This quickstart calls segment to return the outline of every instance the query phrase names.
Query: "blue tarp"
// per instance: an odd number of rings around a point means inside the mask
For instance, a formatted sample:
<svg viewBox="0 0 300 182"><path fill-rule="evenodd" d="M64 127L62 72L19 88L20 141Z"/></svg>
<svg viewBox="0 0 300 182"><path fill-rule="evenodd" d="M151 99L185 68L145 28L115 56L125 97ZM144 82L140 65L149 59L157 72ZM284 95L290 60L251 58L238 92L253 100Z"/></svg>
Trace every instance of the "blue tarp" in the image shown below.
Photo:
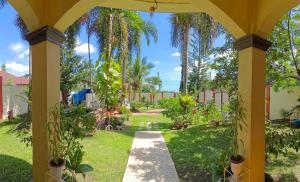
<svg viewBox="0 0 300 182"><path fill-rule="evenodd" d="M86 100L86 94L91 93L91 89L84 89L78 92L73 94L72 96L73 100L72 98L73 105L78 105L84 101Z"/></svg>

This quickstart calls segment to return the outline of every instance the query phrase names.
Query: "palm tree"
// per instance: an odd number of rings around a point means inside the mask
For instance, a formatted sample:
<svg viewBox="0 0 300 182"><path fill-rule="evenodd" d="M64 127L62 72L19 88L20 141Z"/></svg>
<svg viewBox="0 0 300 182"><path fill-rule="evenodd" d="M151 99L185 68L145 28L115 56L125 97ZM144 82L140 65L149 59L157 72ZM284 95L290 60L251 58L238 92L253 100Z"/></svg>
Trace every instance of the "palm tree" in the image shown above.
<svg viewBox="0 0 300 182"><path fill-rule="evenodd" d="M171 32L171 45L174 47L179 48L181 52L182 66L182 73L181 78L180 91L184 93L185 94L187 94L188 71L188 57L189 37L190 31L192 27L196 24L196 14L192 13L176 13L171 15L171 23L172 27Z"/></svg>
<svg viewBox="0 0 300 182"><path fill-rule="evenodd" d="M99 18L96 22L95 29L95 34L97 38L98 42L99 50L100 55L104 55L108 59L115 55L119 61L121 65L122 69L122 96L121 102L122 104L125 97L126 83L127 83L126 76L126 69L128 65L128 60L131 60L134 53L139 57L140 55L140 40L142 35L144 35L147 41L148 46L152 37L156 43L158 38L158 34L156 28L153 24L142 19L138 13L134 11L121 10L117 9L106 8L102 8L99 12ZM116 53L113 56L112 53Z"/></svg>
<svg viewBox="0 0 300 182"><path fill-rule="evenodd" d="M90 71L90 87L92 88L93 79L93 75L91 55L90 46L91 38L92 34L95 29L94 25L98 18L99 10L101 10L97 7L91 10L87 13L81 17L80 21L82 25L86 25L86 29L88 45L88 60Z"/></svg>
<svg viewBox="0 0 300 182"><path fill-rule="evenodd" d="M141 61L140 58L137 58L135 62L129 67L129 72L128 72L130 80L129 79L130 85L130 89L132 88L134 92L134 99L136 98L136 94L138 91L140 96L141 94L141 90L144 79L150 74L150 70L155 67L154 66L152 63L148 63L146 57L144 57ZM139 95L139 99L140 101L140 97Z"/></svg>
<svg viewBox="0 0 300 182"><path fill-rule="evenodd" d="M5 0L0 0L0 9L2 9L7 3L7 1Z"/></svg>

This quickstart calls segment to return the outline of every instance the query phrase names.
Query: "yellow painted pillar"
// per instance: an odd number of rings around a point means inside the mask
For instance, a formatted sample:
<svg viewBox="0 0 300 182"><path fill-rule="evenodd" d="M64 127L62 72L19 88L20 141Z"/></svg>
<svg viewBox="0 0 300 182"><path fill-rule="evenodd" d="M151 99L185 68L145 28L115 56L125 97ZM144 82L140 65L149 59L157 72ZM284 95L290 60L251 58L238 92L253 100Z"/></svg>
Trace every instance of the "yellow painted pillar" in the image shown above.
<svg viewBox="0 0 300 182"><path fill-rule="evenodd" d="M60 102L60 45L64 38L63 34L52 28L47 26L30 33L25 37L30 42L32 58L32 124L33 146L33 181L40 182L45 181L46 173L48 170L48 162L50 154L48 144L47 130L45 125L49 120L49 114L48 112L50 107Z"/></svg>
<svg viewBox="0 0 300 182"><path fill-rule="evenodd" d="M266 51L271 44L267 41L255 35L248 35L237 40L235 46L239 52L239 67L238 88L244 102L244 106L246 110L246 119L247 125L239 135L242 139L245 145L239 147L241 153L245 158L245 164L248 169L249 167L249 176L245 177L243 181L258 182L264 182L265 154L265 61Z"/></svg>

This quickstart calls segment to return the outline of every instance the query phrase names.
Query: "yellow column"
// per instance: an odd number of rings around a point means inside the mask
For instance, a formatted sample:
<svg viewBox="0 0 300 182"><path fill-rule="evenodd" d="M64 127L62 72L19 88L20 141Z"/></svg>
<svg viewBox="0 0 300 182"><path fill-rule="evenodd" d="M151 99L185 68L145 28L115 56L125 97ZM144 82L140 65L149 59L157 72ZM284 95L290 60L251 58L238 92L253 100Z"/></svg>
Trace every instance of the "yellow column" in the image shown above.
<svg viewBox="0 0 300 182"><path fill-rule="evenodd" d="M45 26L40 29L30 33L26 37L31 46L32 62L32 124L33 146L33 181L41 182L45 180L46 173L48 170L48 164L50 153L48 149L48 139L47 135L46 124L49 120L48 112L50 107L60 102L60 45L63 40L63 34L49 27Z"/></svg>
<svg viewBox="0 0 300 182"><path fill-rule="evenodd" d="M245 158L245 164L249 169L249 175L243 181L258 182L264 182L265 156L265 57L266 53L265 52L271 44L266 40L254 35L248 35L236 41L236 45L235 45L239 52L239 68L238 87L243 99L246 112L246 119L247 125L243 131L238 135L243 139L244 145L240 144L240 151Z"/></svg>

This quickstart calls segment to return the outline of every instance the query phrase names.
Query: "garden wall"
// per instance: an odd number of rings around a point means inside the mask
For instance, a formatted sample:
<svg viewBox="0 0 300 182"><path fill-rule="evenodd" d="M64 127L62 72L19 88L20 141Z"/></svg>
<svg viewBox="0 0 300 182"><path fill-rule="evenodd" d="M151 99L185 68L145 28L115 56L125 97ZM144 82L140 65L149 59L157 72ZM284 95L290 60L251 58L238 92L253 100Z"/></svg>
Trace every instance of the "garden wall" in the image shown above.
<svg viewBox="0 0 300 182"><path fill-rule="evenodd" d="M277 92L276 92L271 89L270 92L270 119L280 119L282 118L281 114L281 110L283 109L286 110L290 110L295 106L300 104L297 100L299 98L300 94L300 88L296 88L291 91L285 90L280 90Z"/></svg>
<svg viewBox="0 0 300 182"><path fill-rule="evenodd" d="M12 110L14 114L14 115L18 115L27 113L28 107L27 102L21 97L24 97L24 90L28 87L26 86L15 86L3 85L2 88L2 100L3 114L3 118L6 118L7 116L7 112L10 110Z"/></svg>
<svg viewBox="0 0 300 182"><path fill-rule="evenodd" d="M269 116L269 119L273 120L276 119L280 119L282 118L281 113L281 109L290 110L299 103L297 101L300 95L300 88L295 89L291 91L284 90L280 90L276 92L270 87L271 88L266 87L266 116L270 115ZM215 100L216 104L221 108L224 104L228 103L229 98L227 93L223 91L223 92L219 91L213 92L215 91L206 91L199 94L199 101L203 103L207 103L213 100ZM171 98L178 97L178 93L174 92L164 92L162 93L157 93L154 98L154 103L158 103L160 99L165 98ZM94 107L100 106L95 95L93 97L94 102L93 103L91 102L92 98L92 94L88 94L87 99L87 106L94 105ZM151 100L151 94L149 93L142 93L142 96L145 97L145 100L150 102ZM138 100L139 98L138 94L136 94L136 96L135 100ZM131 101L133 100L133 96L131 96Z"/></svg>

